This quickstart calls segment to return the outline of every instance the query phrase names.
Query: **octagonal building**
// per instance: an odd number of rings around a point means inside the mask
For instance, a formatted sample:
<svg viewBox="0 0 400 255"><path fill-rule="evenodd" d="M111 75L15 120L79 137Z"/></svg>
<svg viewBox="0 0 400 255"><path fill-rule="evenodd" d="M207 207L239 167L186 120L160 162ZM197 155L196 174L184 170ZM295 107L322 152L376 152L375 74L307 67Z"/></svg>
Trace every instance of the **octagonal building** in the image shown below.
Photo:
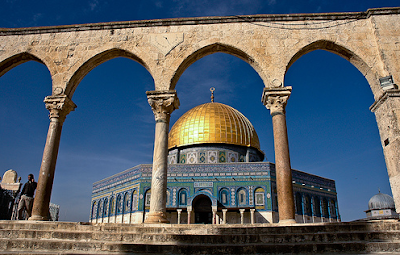
<svg viewBox="0 0 400 255"><path fill-rule="evenodd" d="M279 222L275 170L274 163L263 161L265 156L260 148L260 144L256 131L250 121L239 111L225 104L211 102L194 107L179 118L169 131L168 144L169 153L168 157L167 212L168 219L171 223L238 224L275 223ZM140 223L144 221L150 208L151 180L152 164L139 165L97 182L93 184L90 219L91 222L120 223ZM340 221L335 183L336 181L292 169L292 173L296 215L296 222L321 222Z"/></svg>

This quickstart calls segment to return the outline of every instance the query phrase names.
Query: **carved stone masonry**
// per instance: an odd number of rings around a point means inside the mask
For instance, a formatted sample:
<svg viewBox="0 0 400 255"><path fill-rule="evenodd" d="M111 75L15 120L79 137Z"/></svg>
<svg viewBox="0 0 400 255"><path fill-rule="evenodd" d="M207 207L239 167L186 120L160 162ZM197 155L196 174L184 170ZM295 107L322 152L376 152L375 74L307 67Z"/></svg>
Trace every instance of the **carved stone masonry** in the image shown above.
<svg viewBox="0 0 400 255"><path fill-rule="evenodd" d="M46 97L44 101L46 105L46 109L48 109L50 113L49 116L50 119L55 118L59 119L59 121L64 121L67 115L76 108L76 105L65 95L54 95Z"/></svg>
<svg viewBox="0 0 400 255"><path fill-rule="evenodd" d="M273 116L277 114L285 114L285 109L286 105L291 93L292 87L290 86L286 86L288 87L278 88L264 88L262 99L262 103L266 106L266 108L270 110L271 115Z"/></svg>
<svg viewBox="0 0 400 255"><path fill-rule="evenodd" d="M147 91L146 93L148 98L148 102L152 109L155 116L155 120L158 121L162 120L166 121L169 120L169 116L174 110L179 108L180 103L175 90L170 90L168 91Z"/></svg>

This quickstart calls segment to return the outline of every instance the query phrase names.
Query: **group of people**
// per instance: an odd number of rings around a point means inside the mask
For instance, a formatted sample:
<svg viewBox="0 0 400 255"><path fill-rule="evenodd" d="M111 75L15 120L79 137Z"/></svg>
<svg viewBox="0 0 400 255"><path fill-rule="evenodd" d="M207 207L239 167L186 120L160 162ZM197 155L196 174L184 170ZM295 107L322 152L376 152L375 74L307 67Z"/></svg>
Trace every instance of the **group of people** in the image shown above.
<svg viewBox="0 0 400 255"><path fill-rule="evenodd" d="M28 177L28 181L25 183L21 192L20 199L18 205L18 220L23 220L23 212L25 209L25 219L27 219L31 217L33 205L34 198L34 194L37 187L37 183L34 181L34 177L33 174L29 174Z"/></svg>

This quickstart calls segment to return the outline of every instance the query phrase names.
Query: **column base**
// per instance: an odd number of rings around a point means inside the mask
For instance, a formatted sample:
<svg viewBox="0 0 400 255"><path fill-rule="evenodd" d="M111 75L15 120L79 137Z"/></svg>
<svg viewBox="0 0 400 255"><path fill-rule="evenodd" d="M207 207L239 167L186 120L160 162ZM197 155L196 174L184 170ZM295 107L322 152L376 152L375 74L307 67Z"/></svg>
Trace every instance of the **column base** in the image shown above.
<svg viewBox="0 0 400 255"><path fill-rule="evenodd" d="M143 222L146 223L152 224L163 223L171 223L167 220L166 215L164 212L149 212L147 219Z"/></svg>
<svg viewBox="0 0 400 255"><path fill-rule="evenodd" d="M296 221L293 219L284 219L286 220L281 220L277 223L280 225L285 225L296 224Z"/></svg>
<svg viewBox="0 0 400 255"><path fill-rule="evenodd" d="M38 215L33 215L27 220L32 221L48 221L48 219L49 218L45 217Z"/></svg>

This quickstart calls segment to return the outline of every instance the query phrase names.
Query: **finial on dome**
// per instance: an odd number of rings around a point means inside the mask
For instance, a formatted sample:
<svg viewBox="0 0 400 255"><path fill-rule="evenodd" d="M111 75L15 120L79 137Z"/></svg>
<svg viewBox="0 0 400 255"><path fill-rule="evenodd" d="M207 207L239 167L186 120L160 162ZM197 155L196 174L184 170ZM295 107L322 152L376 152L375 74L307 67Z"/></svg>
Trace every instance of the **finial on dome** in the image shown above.
<svg viewBox="0 0 400 255"><path fill-rule="evenodd" d="M213 87L210 88L211 94L211 102L214 102L214 94L215 88Z"/></svg>

